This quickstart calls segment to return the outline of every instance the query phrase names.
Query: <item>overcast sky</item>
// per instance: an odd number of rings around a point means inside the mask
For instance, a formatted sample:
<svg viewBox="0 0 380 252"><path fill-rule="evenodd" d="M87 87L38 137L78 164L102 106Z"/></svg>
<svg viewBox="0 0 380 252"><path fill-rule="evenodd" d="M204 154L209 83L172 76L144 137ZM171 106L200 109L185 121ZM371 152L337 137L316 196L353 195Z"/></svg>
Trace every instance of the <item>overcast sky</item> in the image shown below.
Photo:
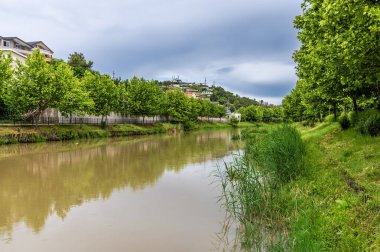
<svg viewBox="0 0 380 252"><path fill-rule="evenodd" d="M54 57L65 59L74 51L83 52L87 58L93 61L95 70L128 79L133 75L150 79L166 80L178 75L182 80L203 82L206 77L208 84L214 83L238 94L279 104L284 96L295 86L296 79L292 54L299 46L296 37L296 31L292 24L294 17L300 13L301 0L95 0L91 1L85 0L0 0L0 15L3 21L0 30L0 36L16 36L26 41L43 40L55 53Z"/></svg>

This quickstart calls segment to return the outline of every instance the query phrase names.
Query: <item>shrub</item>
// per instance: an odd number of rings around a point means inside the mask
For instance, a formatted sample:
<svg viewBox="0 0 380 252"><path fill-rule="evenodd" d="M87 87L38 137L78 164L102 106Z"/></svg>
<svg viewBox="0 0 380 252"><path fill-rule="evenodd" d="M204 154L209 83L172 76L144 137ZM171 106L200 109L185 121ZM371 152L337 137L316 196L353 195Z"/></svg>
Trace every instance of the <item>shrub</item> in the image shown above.
<svg viewBox="0 0 380 252"><path fill-rule="evenodd" d="M336 121L335 118L334 114L331 114L327 116L324 118L325 123L326 122L332 122Z"/></svg>
<svg viewBox="0 0 380 252"><path fill-rule="evenodd" d="M339 122L343 130L345 130L349 128L350 126L350 121L348 117L347 113L344 112L344 114L343 112L339 118Z"/></svg>
<svg viewBox="0 0 380 252"><path fill-rule="evenodd" d="M350 111L348 114L348 118L350 122L350 125L351 127L356 126L359 118L358 115L359 114L354 111Z"/></svg>
<svg viewBox="0 0 380 252"><path fill-rule="evenodd" d="M353 112L349 114L349 118L352 126L356 126L355 127L360 133L373 136L376 136L380 134L380 112L376 110L368 110L363 112L355 113Z"/></svg>
<svg viewBox="0 0 380 252"><path fill-rule="evenodd" d="M378 114L373 114L368 117L364 124L364 133L369 135L372 136L376 136L380 135L380 113L376 113Z"/></svg>
<svg viewBox="0 0 380 252"><path fill-rule="evenodd" d="M183 127L184 131L190 131L196 127L196 123L192 121L188 120L183 122Z"/></svg>
<svg viewBox="0 0 380 252"><path fill-rule="evenodd" d="M239 119L234 116L232 116L229 120L228 122L231 126L236 128L238 126L239 120Z"/></svg>
<svg viewBox="0 0 380 252"><path fill-rule="evenodd" d="M308 127L314 127L315 125L315 120L313 119L310 119L303 121L302 124L304 127L310 126Z"/></svg>

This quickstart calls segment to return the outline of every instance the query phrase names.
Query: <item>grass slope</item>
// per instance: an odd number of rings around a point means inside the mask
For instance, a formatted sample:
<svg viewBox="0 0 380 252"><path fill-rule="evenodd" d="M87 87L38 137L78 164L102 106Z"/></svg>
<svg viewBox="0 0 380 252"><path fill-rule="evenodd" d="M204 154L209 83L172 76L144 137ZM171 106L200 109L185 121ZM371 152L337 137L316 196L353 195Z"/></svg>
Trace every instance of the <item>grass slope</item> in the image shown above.
<svg viewBox="0 0 380 252"><path fill-rule="evenodd" d="M331 124L322 124L314 128L306 128L298 126L307 145L307 152L306 159L309 166L310 174L306 177L292 182L289 187L293 215L290 221L290 237L294 247L294 251L318 251L322 250L337 251L380 251L380 139L362 135L353 130L342 131L337 123Z"/></svg>

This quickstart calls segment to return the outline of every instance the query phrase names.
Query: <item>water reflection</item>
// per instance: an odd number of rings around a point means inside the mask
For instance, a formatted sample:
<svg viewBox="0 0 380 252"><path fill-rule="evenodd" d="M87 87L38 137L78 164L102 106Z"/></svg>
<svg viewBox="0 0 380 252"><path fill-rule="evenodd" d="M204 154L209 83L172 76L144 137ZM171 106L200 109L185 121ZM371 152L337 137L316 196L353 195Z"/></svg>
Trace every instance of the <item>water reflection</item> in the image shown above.
<svg viewBox="0 0 380 252"><path fill-rule="evenodd" d="M167 170L178 172L186 165L223 157L238 147L236 142L230 140L230 133L225 131L215 131L185 135L148 137L125 140L108 140L91 142L43 144L31 145L8 146L0 149L1 154L7 153L8 157L0 159L0 235L11 237L15 224L23 222L37 233L42 230L48 217L55 214L64 219L71 208L94 199L108 199L114 190L128 187L134 191L153 186Z"/></svg>

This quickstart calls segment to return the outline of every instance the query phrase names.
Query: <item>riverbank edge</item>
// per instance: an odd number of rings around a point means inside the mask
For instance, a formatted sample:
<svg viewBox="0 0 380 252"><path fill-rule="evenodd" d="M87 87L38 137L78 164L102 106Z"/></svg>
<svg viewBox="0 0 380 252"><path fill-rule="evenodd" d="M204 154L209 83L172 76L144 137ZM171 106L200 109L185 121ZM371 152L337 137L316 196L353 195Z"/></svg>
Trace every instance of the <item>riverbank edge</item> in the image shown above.
<svg viewBox="0 0 380 252"><path fill-rule="evenodd" d="M0 145L30 143L49 142L66 141L82 139L109 138L144 135L163 134L171 134L185 131L183 124L161 123L150 125L137 125L133 124L109 125L104 128L96 125L58 125L22 126L18 126L8 125L0 126ZM233 128L229 123L219 123L197 122L191 130L191 131L207 129L214 129ZM237 127L241 128L246 127L256 126L256 124L246 123L242 123Z"/></svg>
<svg viewBox="0 0 380 252"><path fill-rule="evenodd" d="M263 209L266 220L245 220L241 223L243 228L255 226L262 222L274 232L270 243L265 245L269 251L378 251L380 247L380 188L379 184L380 174L380 137L373 137L362 135L354 129L342 130L338 123L324 123L311 127L305 127L298 123L293 125L300 133L306 148L304 160L308 172L274 189L269 207ZM242 245L247 244L252 245L263 241L255 241L257 234L250 229L244 231ZM249 149L256 141L250 142L246 140L246 145ZM241 196L242 192L237 192L237 196ZM244 221L252 223L247 225Z"/></svg>

